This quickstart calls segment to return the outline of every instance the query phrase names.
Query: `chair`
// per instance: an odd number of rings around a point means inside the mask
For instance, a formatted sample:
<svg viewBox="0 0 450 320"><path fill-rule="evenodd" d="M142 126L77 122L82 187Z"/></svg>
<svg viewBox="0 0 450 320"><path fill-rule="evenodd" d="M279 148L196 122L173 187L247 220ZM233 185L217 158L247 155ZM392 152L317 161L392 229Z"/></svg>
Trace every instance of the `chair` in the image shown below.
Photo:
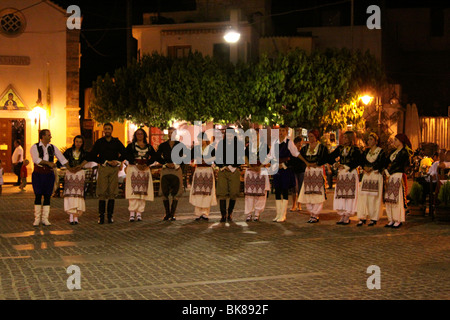
<svg viewBox="0 0 450 320"><path fill-rule="evenodd" d="M85 196L90 195L94 198L96 193L96 188L97 176L98 166L96 166L91 168L85 169L85 185L84 192Z"/></svg>

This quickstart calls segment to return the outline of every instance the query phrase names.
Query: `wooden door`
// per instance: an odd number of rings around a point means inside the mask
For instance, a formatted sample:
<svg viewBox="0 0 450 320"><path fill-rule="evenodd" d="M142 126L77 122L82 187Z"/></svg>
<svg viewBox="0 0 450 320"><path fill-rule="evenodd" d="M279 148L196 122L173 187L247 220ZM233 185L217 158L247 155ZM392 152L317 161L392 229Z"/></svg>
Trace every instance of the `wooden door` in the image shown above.
<svg viewBox="0 0 450 320"><path fill-rule="evenodd" d="M11 119L0 119L0 159L2 162L2 166L5 172L12 172L11 155L12 157L11 142L12 136L11 123Z"/></svg>
<svg viewBox="0 0 450 320"><path fill-rule="evenodd" d="M24 150L24 160L26 157L26 153L27 153L25 149L26 143L25 139L26 135L25 133L26 123L25 119L8 119L0 119L0 159L2 162L2 167L4 168L4 172L13 172L12 159L12 155L14 151L14 140L20 140L22 146Z"/></svg>

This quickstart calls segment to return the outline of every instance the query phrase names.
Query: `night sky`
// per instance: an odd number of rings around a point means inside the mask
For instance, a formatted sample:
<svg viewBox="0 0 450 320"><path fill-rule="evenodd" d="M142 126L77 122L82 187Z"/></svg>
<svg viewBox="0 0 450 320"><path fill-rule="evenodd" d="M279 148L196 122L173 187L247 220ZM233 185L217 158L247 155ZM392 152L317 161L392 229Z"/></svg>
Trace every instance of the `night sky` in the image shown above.
<svg viewBox="0 0 450 320"><path fill-rule="evenodd" d="M126 0L55 0L55 2L65 9L70 5L76 5L80 7L83 18L82 29L80 38L82 55L80 77L80 104L83 109L84 89L92 86L92 82L99 76L103 76L106 72L113 74L115 69L126 65ZM275 35L294 35L297 27L308 27L320 24L318 10L325 4L335 4L326 8L331 12L335 10L341 10L341 24L350 25L350 1L332 0L304 0L300 1L284 0L272 0L272 10ZM423 77L418 81L404 77L406 82L403 88L411 101L403 101L403 104L413 102L418 104L419 112L423 115L446 115L447 105L450 105L448 87L445 92L435 90L434 85L437 81L450 83L450 73L435 77L431 75ZM133 0L133 25L142 24L142 16L144 12L195 10L195 0ZM390 8L415 7L428 7L438 5L442 5L443 1L391 0L355 0L354 17L354 25L364 25L367 19L366 8L372 4L379 4L383 2ZM430 102L430 97L434 98L435 102ZM305 10L312 8L317 10ZM441 109L436 108L439 104Z"/></svg>

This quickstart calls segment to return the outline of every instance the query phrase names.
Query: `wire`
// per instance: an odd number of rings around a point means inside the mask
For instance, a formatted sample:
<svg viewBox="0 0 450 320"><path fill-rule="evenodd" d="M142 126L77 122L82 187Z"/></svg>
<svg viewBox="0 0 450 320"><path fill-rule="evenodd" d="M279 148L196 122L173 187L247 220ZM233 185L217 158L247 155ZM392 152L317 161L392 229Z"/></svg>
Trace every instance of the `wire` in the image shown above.
<svg viewBox="0 0 450 320"><path fill-rule="evenodd" d="M271 14L263 17L263 18L267 19L267 18L279 16L286 15L298 12L302 12L314 10L325 7L333 6L350 2L352 0L345 0L332 3L320 5L308 8L299 9L283 12ZM82 32L88 32L109 31L115 31L128 30L133 28L125 27L116 27L114 28L98 28L86 29L82 29ZM40 2L26 8L27 9L40 3L46 1L44 0L40 1ZM106 17L101 15L93 13L90 14L102 17ZM64 31L55 31L53 32L46 32L49 33L58 33ZM256 22L252 22L248 24L251 25L258 23ZM109 17L111 23L112 19L112 15ZM114 21L120 21L115 19L114 19Z"/></svg>
<svg viewBox="0 0 450 320"><path fill-rule="evenodd" d="M19 12L20 11L24 11L40 4L46 1L44 0L42 0L29 6L21 9L18 9L14 12L13 13Z"/></svg>
<svg viewBox="0 0 450 320"><path fill-rule="evenodd" d="M80 34L82 38L86 41L86 43L88 46L90 48L97 54L104 57L114 57L111 55L106 55L100 52L92 45L91 44L83 33L81 32Z"/></svg>
<svg viewBox="0 0 450 320"><path fill-rule="evenodd" d="M320 5L313 7L301 9L292 10L290 11L272 14L267 16L267 17L271 17L285 15L298 12L302 12L314 10L325 7L332 6L340 4L345 4L343 3L351 2L351 0L344 0L342 1L341 1L333 3Z"/></svg>

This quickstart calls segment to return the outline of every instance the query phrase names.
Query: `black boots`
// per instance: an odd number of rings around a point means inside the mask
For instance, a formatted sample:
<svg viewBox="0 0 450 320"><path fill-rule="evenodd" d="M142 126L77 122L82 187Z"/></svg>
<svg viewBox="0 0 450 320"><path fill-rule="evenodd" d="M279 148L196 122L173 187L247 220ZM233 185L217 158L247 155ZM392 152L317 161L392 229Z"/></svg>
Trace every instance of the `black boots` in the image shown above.
<svg viewBox="0 0 450 320"><path fill-rule="evenodd" d="M170 204L169 200L163 200L163 202L165 210L165 215L164 220L168 220L170 217Z"/></svg>
<svg viewBox="0 0 450 320"><path fill-rule="evenodd" d="M178 200L172 200L172 203L170 207L170 201L168 200L163 200L163 202L165 210L165 216L163 220L168 220L172 221L176 220L175 217L174 217L178 202Z"/></svg>
<svg viewBox="0 0 450 320"><path fill-rule="evenodd" d="M114 210L115 199L110 199L108 200L107 209L107 213L108 223L112 223L114 222L112 218Z"/></svg>
<svg viewBox="0 0 450 320"><path fill-rule="evenodd" d="M99 200L99 217L98 224L103 224L104 222L104 217L106 209L106 201L104 200Z"/></svg>
<svg viewBox="0 0 450 320"><path fill-rule="evenodd" d="M221 218L220 222L226 222L226 200L220 200L220 209L222 218Z"/></svg>
<svg viewBox="0 0 450 320"><path fill-rule="evenodd" d="M113 199L109 199L107 205L106 204L106 200L99 200L99 217L98 224L104 224L105 212L107 212L107 215L108 223L113 223L113 218L112 220L114 209L115 200Z"/></svg>
<svg viewBox="0 0 450 320"><path fill-rule="evenodd" d="M229 223L230 222L232 221L232 214L235 206L236 200L234 200L230 199L229 201L228 212L227 211L226 204L226 200L220 200L220 209L222 218L221 218L220 222L226 222L228 218ZM228 213L228 217L227 214L227 212Z"/></svg>
<svg viewBox="0 0 450 320"><path fill-rule="evenodd" d="M172 200L171 210L170 212L170 216L169 220L176 220L175 217L174 217L178 202L178 200Z"/></svg>
<svg viewBox="0 0 450 320"><path fill-rule="evenodd" d="M229 200L228 215L228 221L231 222L232 220L232 214L235 206L236 200L229 199L231 200Z"/></svg>

